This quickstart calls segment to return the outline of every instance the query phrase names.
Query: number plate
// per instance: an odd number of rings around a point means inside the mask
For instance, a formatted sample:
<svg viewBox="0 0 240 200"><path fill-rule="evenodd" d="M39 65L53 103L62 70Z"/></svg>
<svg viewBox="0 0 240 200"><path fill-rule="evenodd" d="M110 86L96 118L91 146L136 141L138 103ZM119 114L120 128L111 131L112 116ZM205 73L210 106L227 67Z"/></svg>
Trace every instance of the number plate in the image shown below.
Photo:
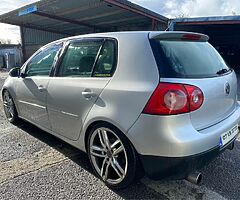
<svg viewBox="0 0 240 200"><path fill-rule="evenodd" d="M223 147L225 145L235 137L238 133L238 125L234 126L233 128L226 132L221 135L220 140L220 146Z"/></svg>

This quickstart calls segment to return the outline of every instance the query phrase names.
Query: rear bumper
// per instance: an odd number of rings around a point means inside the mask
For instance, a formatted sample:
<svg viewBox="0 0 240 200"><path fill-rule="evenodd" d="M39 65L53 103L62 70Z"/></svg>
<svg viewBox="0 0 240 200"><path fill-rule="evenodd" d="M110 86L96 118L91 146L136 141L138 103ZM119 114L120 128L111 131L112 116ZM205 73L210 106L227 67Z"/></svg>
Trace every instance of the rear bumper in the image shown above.
<svg viewBox="0 0 240 200"><path fill-rule="evenodd" d="M140 155L140 158L142 162L143 167L148 177L154 180L165 179L172 179L176 180L185 179L190 173L198 171L214 159L226 149L232 146L237 136L235 138L222 148L220 150L220 147L216 147L208 151L198 154L190 156L180 157L168 157L152 156Z"/></svg>
<svg viewBox="0 0 240 200"><path fill-rule="evenodd" d="M199 131L195 129L192 125L191 120L189 114L185 114L168 116L161 116L141 114L137 121L131 128L128 132L127 135L137 151L140 155L149 156L172 157L174 158L179 157L185 157L200 154L214 148L219 146L220 142L220 136L224 133L230 130L239 123L240 119L240 106L239 103L233 113L224 120L212 126L205 129Z"/></svg>

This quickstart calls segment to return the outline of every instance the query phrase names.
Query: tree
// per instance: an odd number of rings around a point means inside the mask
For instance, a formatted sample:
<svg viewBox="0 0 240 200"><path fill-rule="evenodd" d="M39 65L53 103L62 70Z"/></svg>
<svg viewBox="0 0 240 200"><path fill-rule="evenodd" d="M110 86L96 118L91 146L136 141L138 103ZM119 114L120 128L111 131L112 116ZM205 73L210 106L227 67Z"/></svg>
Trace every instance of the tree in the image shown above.
<svg viewBox="0 0 240 200"><path fill-rule="evenodd" d="M179 18L185 18L189 17L189 14L184 13L180 13L174 17Z"/></svg>
<svg viewBox="0 0 240 200"><path fill-rule="evenodd" d="M1 38L0 40L0 44L11 44L11 40L9 39L5 39Z"/></svg>

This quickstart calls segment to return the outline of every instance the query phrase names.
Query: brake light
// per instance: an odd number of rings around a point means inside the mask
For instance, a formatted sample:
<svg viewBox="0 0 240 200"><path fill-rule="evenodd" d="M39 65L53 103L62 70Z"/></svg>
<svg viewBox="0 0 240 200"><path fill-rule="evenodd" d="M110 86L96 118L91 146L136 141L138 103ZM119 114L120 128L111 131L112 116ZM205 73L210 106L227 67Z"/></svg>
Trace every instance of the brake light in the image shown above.
<svg viewBox="0 0 240 200"><path fill-rule="evenodd" d="M201 36L202 35L192 34L184 34L181 39L182 40L191 40L195 41L200 40Z"/></svg>
<svg viewBox="0 0 240 200"><path fill-rule="evenodd" d="M143 113L149 114L160 115L168 115L186 113L196 110L200 108L203 102L204 97L202 92L198 87L190 85L183 84L167 83L160 83L152 95L144 109Z"/></svg>

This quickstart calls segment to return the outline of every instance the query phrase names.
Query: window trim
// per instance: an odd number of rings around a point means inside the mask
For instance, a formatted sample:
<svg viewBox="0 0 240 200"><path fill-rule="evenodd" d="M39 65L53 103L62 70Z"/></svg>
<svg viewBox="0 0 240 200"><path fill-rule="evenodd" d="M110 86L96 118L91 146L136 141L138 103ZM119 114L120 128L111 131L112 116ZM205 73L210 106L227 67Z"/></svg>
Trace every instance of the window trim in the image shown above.
<svg viewBox="0 0 240 200"><path fill-rule="evenodd" d="M116 69L116 68L118 61L118 45L116 39L108 38L106 39L105 39L101 49L97 58L96 63L94 63L94 66L92 72L91 77L98 78L111 78L113 75ZM109 41L113 42L114 46L114 60L112 68L110 74L110 76L94 76L95 68L96 70L96 65L99 59L101 53L102 53L104 46L107 41Z"/></svg>
<svg viewBox="0 0 240 200"><path fill-rule="evenodd" d="M94 64L92 68L91 75L87 77L81 76L75 76L77 77L72 76L68 76L68 77L73 78L110 78L114 75L118 61L118 43L116 39L115 38L103 37L82 37L84 38L71 39L67 40L63 45L63 47L62 52L61 52L57 62L56 63L55 68L53 73L53 77L59 77L66 78L66 76L59 76L59 73L61 65L68 49L69 45L73 43L78 42L85 41L83 42L90 41L102 41L102 43L98 52L95 59ZM107 77L105 76L99 77L93 76L95 68L99 58L100 54L101 53L105 43L108 40L113 41L114 45L114 63L111 71L111 75Z"/></svg>
<svg viewBox="0 0 240 200"><path fill-rule="evenodd" d="M34 58L42 52L46 50L48 48L49 48L59 45L61 46L57 52L55 56L48 75L37 75L35 76L46 77L51 77L52 72L55 67L61 51L62 51L63 47L63 42L58 42L56 43L52 43L42 47L33 54L26 62L22 67L20 72L24 74L26 78L29 77L36 77L34 76L28 76L26 73L29 64L32 60Z"/></svg>
<svg viewBox="0 0 240 200"><path fill-rule="evenodd" d="M175 72L173 72L173 75L168 75L172 72L169 73L168 71L166 74L166 70L163 70L164 67L162 66L166 66L167 59L166 58L160 45L159 45L157 40L153 39L149 39L150 45L155 59L157 64L157 66L159 73L159 77L162 78L167 78L184 79L201 79L210 78L214 78L227 75L232 73L233 70L230 67L228 72L220 75L215 74L207 75L181 75ZM173 69L168 69L171 70Z"/></svg>

